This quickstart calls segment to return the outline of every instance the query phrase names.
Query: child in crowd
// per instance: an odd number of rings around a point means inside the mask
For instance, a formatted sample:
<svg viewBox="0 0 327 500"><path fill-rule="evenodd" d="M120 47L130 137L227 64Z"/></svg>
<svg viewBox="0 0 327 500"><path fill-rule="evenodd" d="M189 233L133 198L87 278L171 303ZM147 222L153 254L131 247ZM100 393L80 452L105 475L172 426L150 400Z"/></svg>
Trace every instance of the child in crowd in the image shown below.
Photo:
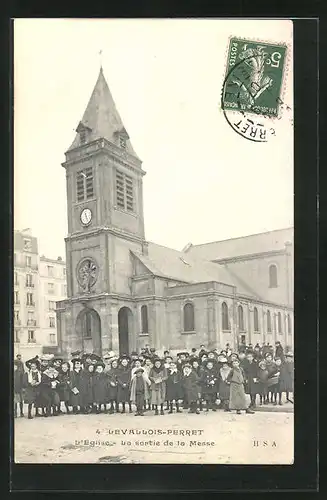
<svg viewBox="0 0 327 500"><path fill-rule="evenodd" d="M118 360L116 359L112 359L111 362L111 367L107 374L108 380L108 398L110 405L109 413L111 414L119 411L117 399L118 387L118 380L117 380L119 368L118 367Z"/></svg>
<svg viewBox="0 0 327 500"><path fill-rule="evenodd" d="M117 391L117 402L122 404L122 413L126 413L126 403L129 403L129 408L130 414L132 411L130 399L130 388L131 374L131 370L129 366L129 362L130 358L124 354L120 359L119 368L117 375L118 390Z"/></svg>
<svg viewBox="0 0 327 500"><path fill-rule="evenodd" d="M60 402L63 402L66 409L66 413L69 414L70 412L69 406L70 394L70 366L68 362L62 362L59 372L58 379L59 380L58 391Z"/></svg>
<svg viewBox="0 0 327 500"><path fill-rule="evenodd" d="M274 361L272 355L269 351L269 353L267 353L265 357L266 365L266 369L268 373L267 382L267 392L266 399L264 404L269 404L269 402L273 403L273 396L275 389L274 385L275 386L278 382L278 378L277 374L278 370Z"/></svg>
<svg viewBox="0 0 327 500"><path fill-rule="evenodd" d="M281 357L275 357L275 362L276 366L279 371L275 374L276 380L277 378L276 384L270 387L271 392L272 390L273 398L273 403L276 407L277 403L277 394L278 396L278 404L282 406L282 400L281 402L282 397L282 393L280 391L280 373L282 362L282 361Z"/></svg>
<svg viewBox="0 0 327 500"><path fill-rule="evenodd" d="M229 374L231 370L226 357L221 357L220 361L222 365L219 371L219 383L218 387L220 403L222 408L227 412L230 412L229 405L230 389L230 385L227 380Z"/></svg>
<svg viewBox="0 0 327 500"><path fill-rule="evenodd" d="M168 375L166 385L166 398L169 405L169 409L168 413L171 414L173 413L173 404L175 403L177 413L181 413L179 406L179 400L182 399L183 395L181 384L182 376L180 372L177 368L177 365L175 361L171 360L168 371Z"/></svg>
<svg viewBox="0 0 327 500"><path fill-rule="evenodd" d="M34 358L25 362L26 366L28 370L27 375L27 383L25 395L25 401L28 405L28 419L33 419L32 412L33 404L36 408L36 402L38 398L39 392L39 387L41 383L41 373L39 369L39 362ZM37 415L37 409L36 411L36 417Z"/></svg>
<svg viewBox="0 0 327 500"><path fill-rule="evenodd" d="M103 362L98 362L95 366L95 371L93 377L93 389L94 401L96 408L96 412L98 415L103 407L104 412L106 409L106 405L108 393L108 379L104 371L105 366Z"/></svg>
<svg viewBox="0 0 327 500"><path fill-rule="evenodd" d="M216 411L216 403L218 387L218 378L216 370L214 368L214 363L210 357L208 357L207 363L202 375L202 395L206 403L206 411L213 410L211 411Z"/></svg>
<svg viewBox="0 0 327 500"><path fill-rule="evenodd" d="M246 355L246 358L242 366L244 370L246 378L246 393L250 395L250 401L251 399L250 407L255 409L256 405L256 396L258 392L258 381L259 383L258 374L258 365L254 358L253 352L249 351Z"/></svg>
<svg viewBox="0 0 327 500"><path fill-rule="evenodd" d="M236 357L232 363L232 369L228 375L227 380L230 384L229 410L236 410L236 414L241 414L241 410L245 410L246 413L252 414L254 413L251 409L247 407L245 392L244 390L245 376L244 370L240 366L240 362Z"/></svg>
<svg viewBox="0 0 327 500"><path fill-rule="evenodd" d="M267 386L268 372L266 368L266 364L265 360L262 359L258 364L258 392L260 399L260 405L262 405L265 401L267 397Z"/></svg>
<svg viewBox="0 0 327 500"><path fill-rule="evenodd" d="M23 394L25 382L24 378L24 371L22 371L19 362L19 360L15 360L14 363L14 417L18 417L17 408L19 404L20 412L20 417L24 417L23 406L24 399Z"/></svg>
<svg viewBox="0 0 327 500"><path fill-rule="evenodd" d="M58 380L59 373L53 365L49 365L47 369L43 371L41 378L41 383L43 390L43 395L45 399L46 407L46 416L51 416L51 409L53 416L58 416L60 407L60 400L58 392L58 387L60 383L59 378Z"/></svg>
<svg viewBox="0 0 327 500"><path fill-rule="evenodd" d="M286 393L286 401L293 403L294 402L294 368L293 353L288 351L285 355L285 362L281 364L280 371L280 384L279 389L281 393ZM290 398L290 393L292 393L293 397L291 400Z"/></svg>
<svg viewBox="0 0 327 500"><path fill-rule="evenodd" d="M72 361L73 368L70 374L70 404L73 408L73 414L77 414L81 412L82 408L82 396L81 392L83 385L83 377L81 359L79 358L74 358Z"/></svg>
<svg viewBox="0 0 327 500"><path fill-rule="evenodd" d="M138 367L134 372L132 376L131 383L130 399L136 406L136 411L135 416L144 416L144 412L143 412L145 401L149 399L149 384L150 382L148 378L144 376L144 370L142 367Z"/></svg>
<svg viewBox="0 0 327 500"><path fill-rule="evenodd" d="M182 383L184 391L185 396L188 404L190 408L188 413L194 413L199 414L200 412L198 408L198 404L197 403L200 396L199 389L199 378L195 371L194 371L189 363L186 363L183 368L183 374Z"/></svg>
<svg viewBox="0 0 327 500"><path fill-rule="evenodd" d="M84 368L82 371L81 386L81 400L80 402L82 411L86 414L88 414L96 410L94 395L94 388L93 386L95 369L95 365L91 363L89 364L85 363Z"/></svg>
<svg viewBox="0 0 327 500"><path fill-rule="evenodd" d="M166 389L167 371L162 360L159 358L155 358L153 366L149 374L149 379L151 382L151 403L154 405L155 415L159 415L158 408L160 405L160 415L164 415L163 405L166 398Z"/></svg>

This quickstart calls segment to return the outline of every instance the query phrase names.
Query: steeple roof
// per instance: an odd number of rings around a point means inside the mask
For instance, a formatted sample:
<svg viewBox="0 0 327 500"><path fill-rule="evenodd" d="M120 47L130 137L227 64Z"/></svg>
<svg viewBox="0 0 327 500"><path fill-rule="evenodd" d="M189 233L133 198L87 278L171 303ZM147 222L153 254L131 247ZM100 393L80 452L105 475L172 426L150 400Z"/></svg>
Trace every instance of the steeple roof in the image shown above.
<svg viewBox="0 0 327 500"><path fill-rule="evenodd" d="M119 135L126 141L125 150L131 154L137 156L132 146L121 118L118 112L101 67L98 78L87 106L83 116L77 128L77 133L73 142L68 150L69 151L84 144L81 139L80 131L84 128L86 133L86 142L90 142L102 138L106 139L111 142L119 145Z"/></svg>

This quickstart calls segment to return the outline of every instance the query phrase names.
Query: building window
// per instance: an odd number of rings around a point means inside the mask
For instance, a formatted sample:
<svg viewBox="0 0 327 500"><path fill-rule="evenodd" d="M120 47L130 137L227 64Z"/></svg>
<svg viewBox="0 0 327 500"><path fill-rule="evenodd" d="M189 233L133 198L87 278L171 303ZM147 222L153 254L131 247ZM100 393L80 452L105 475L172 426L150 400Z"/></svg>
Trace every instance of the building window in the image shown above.
<svg viewBox="0 0 327 500"><path fill-rule="evenodd" d="M56 334L50 334L49 337L50 344L56 344Z"/></svg>
<svg viewBox="0 0 327 500"><path fill-rule="evenodd" d="M32 261L31 256L25 256L25 259L26 267L31 267L31 265Z"/></svg>
<svg viewBox="0 0 327 500"><path fill-rule="evenodd" d="M62 286L62 294L65 298L67 295L67 285L65 284L63 285Z"/></svg>
<svg viewBox="0 0 327 500"><path fill-rule="evenodd" d="M194 308L193 304L189 303L188 303L184 305L183 312L183 317L184 331L187 332L195 331L194 314Z"/></svg>
<svg viewBox="0 0 327 500"><path fill-rule="evenodd" d="M287 320L288 334L291 335L292 333L292 328L291 317L289 313L287 316Z"/></svg>
<svg viewBox="0 0 327 500"><path fill-rule="evenodd" d="M273 264L269 266L269 286L270 288L274 288L278 287L277 270L277 266Z"/></svg>
<svg viewBox="0 0 327 500"><path fill-rule="evenodd" d="M19 292L17 291L15 291L14 294L14 304L20 304L19 296Z"/></svg>
<svg viewBox="0 0 327 500"><path fill-rule="evenodd" d="M14 266L18 265L17 264L17 255L18 254L14 253Z"/></svg>
<svg viewBox="0 0 327 500"><path fill-rule="evenodd" d="M120 136L119 139L119 143L121 148L126 149L126 139L122 136Z"/></svg>
<svg viewBox="0 0 327 500"><path fill-rule="evenodd" d="M49 317L49 327L51 328L55 328L55 318L53 317Z"/></svg>
<svg viewBox="0 0 327 500"><path fill-rule="evenodd" d="M54 294L55 290L55 288L54 283L48 283L48 293L50 294Z"/></svg>
<svg viewBox="0 0 327 500"><path fill-rule="evenodd" d="M14 283L15 285L19 285L18 277L18 273L16 271L14 274Z"/></svg>
<svg viewBox="0 0 327 500"><path fill-rule="evenodd" d="M254 330L255 332L259 332L259 326L258 311L256 307L254 307Z"/></svg>
<svg viewBox="0 0 327 500"><path fill-rule="evenodd" d="M148 309L146 305L142 305L141 310L141 319L142 329L142 333L148 333Z"/></svg>
<svg viewBox="0 0 327 500"><path fill-rule="evenodd" d="M282 319L280 311L277 316L278 328L278 333L282 333Z"/></svg>
<svg viewBox="0 0 327 500"><path fill-rule="evenodd" d="M93 183L93 175L92 166L77 173L76 183L77 195L77 201L80 202L89 199L93 198L94 194Z"/></svg>
<svg viewBox="0 0 327 500"><path fill-rule="evenodd" d="M26 304L30 306L34 306L33 295L32 293L28 292L27 291L26 298Z"/></svg>
<svg viewBox="0 0 327 500"><path fill-rule="evenodd" d="M244 324L244 317L243 308L240 304L238 307L238 320L239 330L241 331L245 331Z"/></svg>
<svg viewBox="0 0 327 500"><path fill-rule="evenodd" d="M20 321L19 314L19 310L15 310L14 313L14 319L15 323L19 322Z"/></svg>
<svg viewBox="0 0 327 500"><path fill-rule="evenodd" d="M125 210L132 212L134 211L134 199L133 182L133 178L117 170L116 171L116 202L118 207Z"/></svg>
<svg viewBox="0 0 327 500"><path fill-rule="evenodd" d="M36 341L35 335L35 331L33 330L28 330L28 343L35 343Z"/></svg>
<svg viewBox="0 0 327 500"><path fill-rule="evenodd" d="M19 329L15 329L14 332L14 341L15 343L19 343L20 341L20 333Z"/></svg>
<svg viewBox="0 0 327 500"><path fill-rule="evenodd" d="M91 338L92 338L92 313L89 311L87 311L83 318L84 325L83 326L83 337L88 339Z"/></svg>
<svg viewBox="0 0 327 500"><path fill-rule="evenodd" d="M81 128L79 134L81 146L82 145L86 143L86 130L85 128Z"/></svg>
<svg viewBox="0 0 327 500"><path fill-rule="evenodd" d="M267 312L267 332L270 333L272 332L271 318L271 314L269 310Z"/></svg>
<svg viewBox="0 0 327 500"><path fill-rule="evenodd" d="M54 275L54 267L52 266L47 266L47 268L48 276L53 277Z"/></svg>
<svg viewBox="0 0 327 500"><path fill-rule="evenodd" d="M24 251L31 251L31 240L29 239L24 239Z"/></svg>
<svg viewBox="0 0 327 500"><path fill-rule="evenodd" d="M26 276L26 287L33 287L32 279L32 275L28 274Z"/></svg>
<svg viewBox="0 0 327 500"><path fill-rule="evenodd" d="M228 307L227 305L224 301L222 304L222 330L227 331L231 330L230 329L230 325Z"/></svg>
<svg viewBox="0 0 327 500"><path fill-rule="evenodd" d="M49 310L55 310L56 306L55 308L55 302L53 301L48 301L48 306Z"/></svg>

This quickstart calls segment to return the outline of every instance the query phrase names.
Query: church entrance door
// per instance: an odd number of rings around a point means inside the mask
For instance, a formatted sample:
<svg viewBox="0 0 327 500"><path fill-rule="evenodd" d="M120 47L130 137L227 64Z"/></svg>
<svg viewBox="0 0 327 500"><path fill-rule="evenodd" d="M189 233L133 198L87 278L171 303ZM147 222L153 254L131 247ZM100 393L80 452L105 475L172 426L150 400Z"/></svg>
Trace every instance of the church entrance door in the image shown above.
<svg viewBox="0 0 327 500"><path fill-rule="evenodd" d="M119 343L119 355L125 354L129 354L129 333L131 332L132 322L132 311L127 307L122 307L118 313L118 321Z"/></svg>
<svg viewBox="0 0 327 500"><path fill-rule="evenodd" d="M90 353L94 353L101 356L101 321L98 313L94 309L84 308L78 315L76 321L76 328L77 338L81 340L81 347L84 352Z"/></svg>

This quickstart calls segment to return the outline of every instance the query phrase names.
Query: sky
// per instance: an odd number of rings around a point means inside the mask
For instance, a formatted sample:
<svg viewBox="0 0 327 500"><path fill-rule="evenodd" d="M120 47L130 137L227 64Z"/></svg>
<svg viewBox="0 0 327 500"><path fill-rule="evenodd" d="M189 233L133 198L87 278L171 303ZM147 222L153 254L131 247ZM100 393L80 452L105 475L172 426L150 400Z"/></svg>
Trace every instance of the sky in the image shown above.
<svg viewBox="0 0 327 500"><path fill-rule="evenodd" d="M14 229L31 228L38 241L40 253L52 258L65 255L64 239L67 235L66 181L64 168L65 154L75 136L75 130L83 114L97 79L101 63L117 108L144 170L144 215L147 240L180 250L189 242L196 244L225 239L293 226L293 128L291 122L293 104L292 37L292 22L287 20L188 20L18 19L14 25ZM231 36L266 42L287 43L288 55L283 86L283 100L291 108L276 124L276 135L264 143L251 142L235 133L227 123L220 106L220 97L226 69L228 43Z"/></svg>

